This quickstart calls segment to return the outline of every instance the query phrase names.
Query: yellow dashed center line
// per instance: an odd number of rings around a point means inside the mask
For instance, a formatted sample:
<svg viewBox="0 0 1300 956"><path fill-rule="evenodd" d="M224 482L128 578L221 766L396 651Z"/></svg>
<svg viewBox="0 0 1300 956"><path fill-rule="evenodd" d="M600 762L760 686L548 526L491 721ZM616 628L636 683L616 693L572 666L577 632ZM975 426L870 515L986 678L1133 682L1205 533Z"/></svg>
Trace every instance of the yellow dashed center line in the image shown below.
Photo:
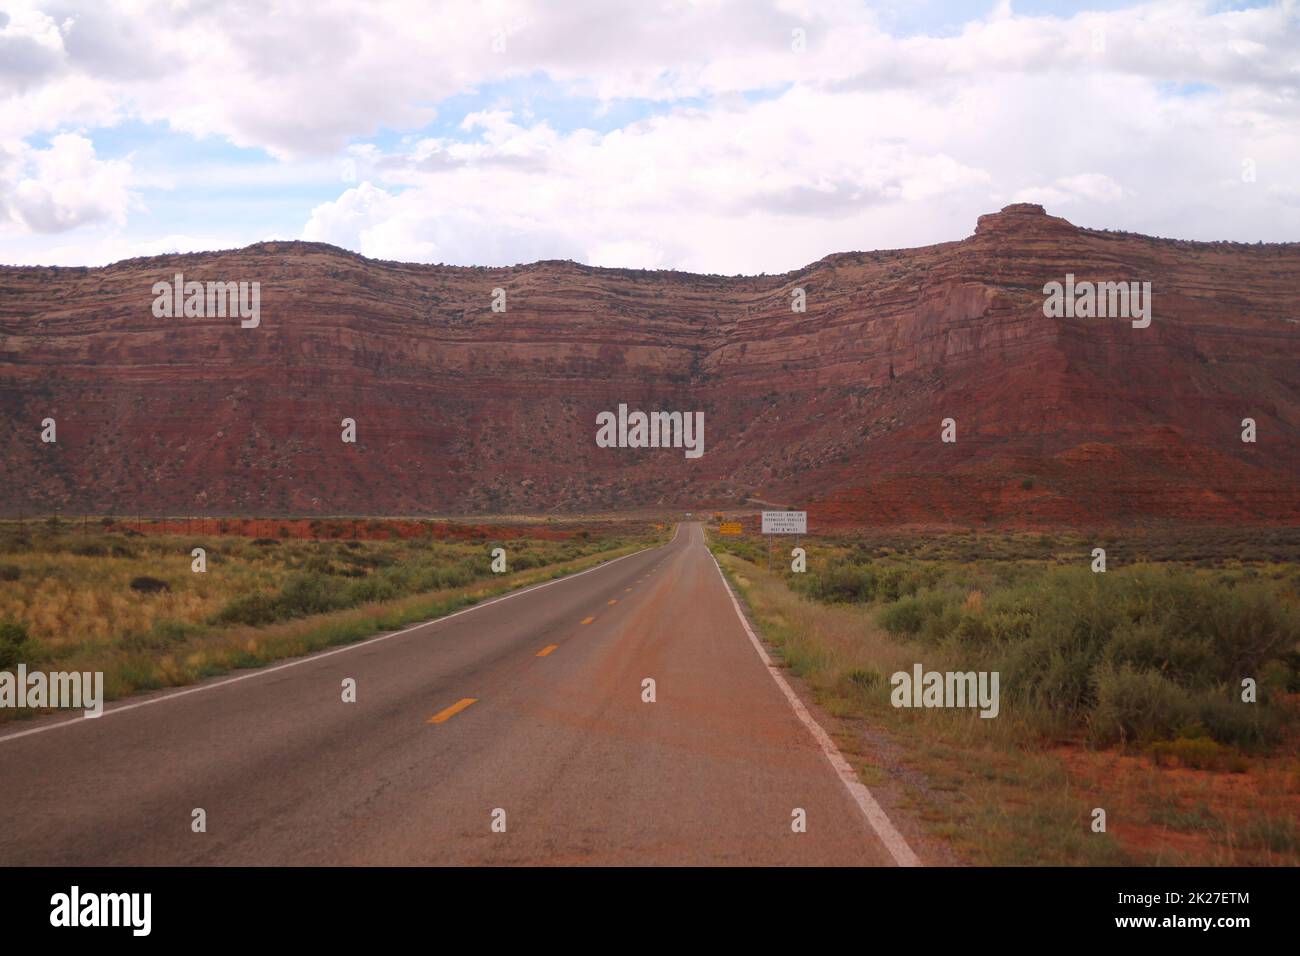
<svg viewBox="0 0 1300 956"><path fill-rule="evenodd" d="M430 724L439 724L444 722L465 709L477 701L477 698L465 698L436 714L426 722Z"/></svg>
<svg viewBox="0 0 1300 956"><path fill-rule="evenodd" d="M554 644L551 644L539 651L536 655L538 657L544 657L548 655L552 652L557 649L558 645Z"/></svg>
<svg viewBox="0 0 1300 956"><path fill-rule="evenodd" d="M608 605L614 605L618 603L618 599L612 599L608 601Z"/></svg>
<svg viewBox="0 0 1300 956"><path fill-rule="evenodd" d="M625 589L625 593L629 592L633 589L630 587Z"/></svg>
<svg viewBox="0 0 1300 956"><path fill-rule="evenodd" d="M590 624L594 620L594 616L588 616L581 621L582 625Z"/></svg>

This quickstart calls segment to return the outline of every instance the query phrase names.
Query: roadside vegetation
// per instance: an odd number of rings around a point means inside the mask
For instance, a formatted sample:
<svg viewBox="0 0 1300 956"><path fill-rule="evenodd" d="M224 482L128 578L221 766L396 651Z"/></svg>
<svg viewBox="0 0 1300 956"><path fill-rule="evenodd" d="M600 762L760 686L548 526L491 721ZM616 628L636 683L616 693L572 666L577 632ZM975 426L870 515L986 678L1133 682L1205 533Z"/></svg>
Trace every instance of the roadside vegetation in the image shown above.
<svg viewBox="0 0 1300 956"><path fill-rule="evenodd" d="M0 522L0 669L23 663L40 669L104 671L106 695L111 699L143 690L188 683L222 672L357 640L377 632L441 615L519 586L562 575L666 539L667 532L645 522L598 522L564 528L537 526L478 529L471 538L383 537L382 521L369 521L371 538L343 540L136 532L131 526L101 523L89 528L52 521ZM493 547L506 549L506 573L493 574L491 564ZM206 551L206 573L192 571L195 547ZM3 710L0 721L17 712Z"/></svg>
<svg viewBox="0 0 1300 956"><path fill-rule="evenodd" d="M808 571L768 570L764 541L714 537L712 544L769 642L829 712L885 731L899 742L925 782L912 790L920 812L969 859L987 863L1300 863L1300 768L1296 748L1300 713L1300 530L1205 530L1098 537L1029 534L867 535L806 541ZM890 675L919 663L928 671L999 671L1002 713L989 721L966 710L893 708ZM1091 810L1107 808L1107 834L1091 832ZM1106 548L1106 573L1091 571L1093 547ZM1244 678L1256 681L1256 703L1242 702Z"/></svg>

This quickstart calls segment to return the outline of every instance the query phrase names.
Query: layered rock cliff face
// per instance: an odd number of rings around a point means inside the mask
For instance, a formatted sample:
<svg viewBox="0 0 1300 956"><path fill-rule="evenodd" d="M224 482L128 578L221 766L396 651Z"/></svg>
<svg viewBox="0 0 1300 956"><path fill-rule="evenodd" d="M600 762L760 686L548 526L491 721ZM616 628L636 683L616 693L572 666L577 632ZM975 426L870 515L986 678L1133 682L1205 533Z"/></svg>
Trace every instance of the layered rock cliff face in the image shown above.
<svg viewBox="0 0 1300 956"><path fill-rule="evenodd" d="M981 218L973 237L927 248L836 254L788 275L738 278L595 268L557 261L496 270L376 262L318 243L264 243L235 251L131 260L100 269L0 268L0 430L4 512L341 513L484 513L734 507L748 500L810 507L814 524L1099 524L1151 519L1285 523L1300 521L1300 246L1184 242L1081 229L1024 203ZM599 448L595 416L622 403L631 409L705 412L704 455L690 460L681 449ZM238 318L155 318L151 286L178 273L187 280L260 282L260 326L242 329ZM1046 318L1043 286L1070 273L1079 281L1150 281L1153 321L1143 330L1122 318ZM343 418L356 420L356 444L341 442ZM1242 443L1242 419L1255 419L1258 440ZM45 418L55 419L57 442L40 440ZM505 289L506 312L492 311L493 289ZM955 421L956 442L940 441L945 418ZM791 310L795 289L805 290L806 312Z"/></svg>

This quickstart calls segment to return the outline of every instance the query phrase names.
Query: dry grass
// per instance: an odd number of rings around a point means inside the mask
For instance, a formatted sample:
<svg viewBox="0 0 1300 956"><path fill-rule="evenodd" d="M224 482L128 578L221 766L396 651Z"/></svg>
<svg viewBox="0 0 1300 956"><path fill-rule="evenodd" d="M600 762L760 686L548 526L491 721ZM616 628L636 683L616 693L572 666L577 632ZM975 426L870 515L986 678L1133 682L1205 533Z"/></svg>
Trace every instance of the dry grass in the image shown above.
<svg viewBox="0 0 1300 956"><path fill-rule="evenodd" d="M490 572L491 541L289 541L262 545L245 539L74 533L30 526L22 533L13 523L0 525L0 621L21 622L28 636L18 659L45 669L103 671L109 700L142 690L188 683L236 667L252 666L359 639L379 631L438 616L504 591L567 573L649 545L662 538L611 524L607 530L566 541L514 538L505 544L514 573L495 575ZM271 609L253 622L250 614L231 616L230 610L263 596ZM295 585L307 582L330 609L319 614L321 601L294 603ZM132 589L131 582L141 575L159 579L171 589L150 593ZM207 549L208 572L191 571L191 548ZM27 715L4 709L0 720Z"/></svg>
<svg viewBox="0 0 1300 956"><path fill-rule="evenodd" d="M178 543L176 560L159 560L153 555L134 557L95 557L43 552L7 554L4 562L19 569L19 580L0 584L0 618L25 621L32 637L46 647L53 657L80 645L113 643L128 634L148 632L160 619L195 624L203 622L231 598L260 586L273 586L284 579L283 569L263 560L233 566L223 574L192 574L189 557ZM129 588L132 578L145 575L158 577L171 585L171 592L144 595Z"/></svg>

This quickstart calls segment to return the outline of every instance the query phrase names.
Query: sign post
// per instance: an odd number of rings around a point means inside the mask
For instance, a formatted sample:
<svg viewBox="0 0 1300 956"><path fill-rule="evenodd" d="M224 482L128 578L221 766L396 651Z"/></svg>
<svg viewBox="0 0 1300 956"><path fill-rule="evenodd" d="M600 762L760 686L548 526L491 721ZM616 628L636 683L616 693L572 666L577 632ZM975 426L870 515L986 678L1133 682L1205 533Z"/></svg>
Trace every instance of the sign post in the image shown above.
<svg viewBox="0 0 1300 956"><path fill-rule="evenodd" d="M769 546L768 553L768 570L771 572L773 539L774 535L794 535L799 536L806 535L807 511L763 511L762 516L762 533L768 537Z"/></svg>

